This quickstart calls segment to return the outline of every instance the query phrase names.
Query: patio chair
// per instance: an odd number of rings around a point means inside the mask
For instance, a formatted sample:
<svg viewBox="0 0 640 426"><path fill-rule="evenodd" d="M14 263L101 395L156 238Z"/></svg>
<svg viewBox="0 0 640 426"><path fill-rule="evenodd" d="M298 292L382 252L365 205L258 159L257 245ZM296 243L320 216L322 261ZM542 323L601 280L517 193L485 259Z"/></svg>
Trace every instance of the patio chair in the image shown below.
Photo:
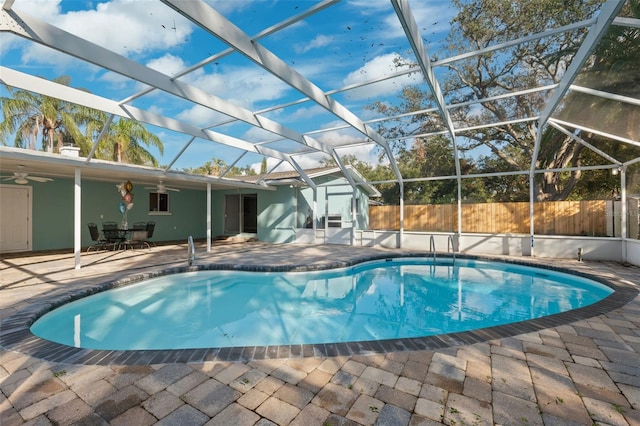
<svg viewBox="0 0 640 426"><path fill-rule="evenodd" d="M151 247L147 240L148 233L147 233L146 229L138 230L133 229L129 234L129 238L122 242L125 250L129 247L135 250L136 245L141 247L145 246L149 249Z"/></svg>
<svg viewBox="0 0 640 426"><path fill-rule="evenodd" d="M113 221L105 221L107 222L103 222L102 225L103 230L110 230L114 229L116 230L118 229L118 225L117 222Z"/></svg>
<svg viewBox="0 0 640 426"><path fill-rule="evenodd" d="M106 249L106 245L107 241L101 237L96 223L88 223L88 227L92 241L95 243L88 247L86 251L89 252L92 248L98 250L99 248Z"/></svg>
<svg viewBox="0 0 640 426"><path fill-rule="evenodd" d="M147 237L145 242L150 245L156 246L155 242L150 241L153 235L155 227L155 222L151 221L148 221L146 225Z"/></svg>
<svg viewBox="0 0 640 426"><path fill-rule="evenodd" d="M134 222L133 225L132 229L135 231L136 230L146 230L147 228L147 222Z"/></svg>

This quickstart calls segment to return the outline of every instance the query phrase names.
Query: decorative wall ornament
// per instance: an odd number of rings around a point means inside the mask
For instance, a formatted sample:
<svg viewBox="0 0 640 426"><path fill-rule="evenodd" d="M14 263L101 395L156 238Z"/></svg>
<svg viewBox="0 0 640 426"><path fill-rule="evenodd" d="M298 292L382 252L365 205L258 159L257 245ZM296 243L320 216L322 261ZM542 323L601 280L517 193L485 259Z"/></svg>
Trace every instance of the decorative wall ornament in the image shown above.
<svg viewBox="0 0 640 426"><path fill-rule="evenodd" d="M125 182L121 183L116 186L122 198L122 200L119 205L119 210L123 216L121 223L121 227L126 230L128 226L127 217L127 212L133 208L133 204L134 196L131 191L133 190L133 184L128 180Z"/></svg>

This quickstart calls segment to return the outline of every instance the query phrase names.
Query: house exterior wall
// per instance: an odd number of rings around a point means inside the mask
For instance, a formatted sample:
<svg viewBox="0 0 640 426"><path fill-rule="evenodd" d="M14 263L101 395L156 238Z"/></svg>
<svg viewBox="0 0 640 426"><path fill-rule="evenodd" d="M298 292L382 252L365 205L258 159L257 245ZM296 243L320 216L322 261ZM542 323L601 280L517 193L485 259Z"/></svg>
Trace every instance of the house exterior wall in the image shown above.
<svg viewBox="0 0 640 426"><path fill-rule="evenodd" d="M32 250L35 251L73 248L74 196L74 181L69 179L56 178L54 181L45 183L30 182L33 189L32 240ZM170 193L170 215L154 215L148 213L148 200L150 191L133 182L134 206L126 215L130 225L138 221L156 221L153 241L163 241L186 240L190 234L195 238L204 238L206 234L206 191L184 190ZM88 246L92 243L86 224L93 221L100 228L102 222L107 221L121 222L122 218L119 208L121 197L113 183L82 181L81 192L82 201L81 216L81 246Z"/></svg>
<svg viewBox="0 0 640 426"><path fill-rule="evenodd" d="M305 220L313 206L313 189L283 185L274 190L245 189L222 190L212 191L212 236L224 235L225 194L257 194L257 238L262 241L274 243L290 243L296 241L296 228L304 227ZM184 190L177 192L169 192L170 214L149 213L149 193L153 192L132 180L134 200L132 209L127 212L127 221L130 226L135 222L155 221L156 225L152 241L186 241L189 235L196 239L206 238L206 190ZM32 250L37 251L73 248L74 229L74 179L57 178L47 183L29 182L33 190L32 207ZM93 244L86 223L95 222L100 229L102 222L109 221L122 222L122 215L119 210L121 196L114 183L81 180L81 244L84 248ZM342 227L351 228L351 188L347 183L346 179L334 176L325 176L315 180L321 185L339 183L343 186L318 186L317 227L320 228L321 219L325 214L326 190L331 194L342 193L339 195L329 195L329 214L339 214L342 218ZM357 229L367 229L367 195L358 190L358 206Z"/></svg>
<svg viewBox="0 0 640 426"><path fill-rule="evenodd" d="M258 194L258 240L274 243L291 243L295 241L296 216L296 206L294 193L298 189L287 186L279 186L276 191L263 191Z"/></svg>
<svg viewBox="0 0 640 426"><path fill-rule="evenodd" d="M276 186L276 191L255 189L227 190L215 191L212 195L212 235L224 235L224 226L225 196L229 194L257 194L258 224L257 238L261 241L276 243L291 243L296 241L296 228L303 228L307 217L313 208L313 189L306 187L294 187L287 185ZM345 178L331 175L314 179L318 185L317 208L316 226L320 228L326 209L326 193L329 192L329 215L340 215L342 219L342 227L351 228L351 205L352 189ZM363 191L358 191L358 204L357 225L358 229L364 229L368 224L368 197Z"/></svg>
<svg viewBox="0 0 640 426"><path fill-rule="evenodd" d="M257 223L258 227L257 238L262 241L277 243L293 242L295 238L295 203L292 197L293 189L287 186L277 187L276 191L255 189L225 190L212 191L212 236L225 235L224 229L225 213L225 195L257 194Z"/></svg>
<svg viewBox="0 0 640 426"><path fill-rule="evenodd" d="M342 227L351 227L352 212L351 203L353 191L346 178L340 176L328 175L316 179L317 189L317 201L316 228L323 228L323 217L327 214L331 216L336 215L340 215L342 219ZM313 190L310 188L301 188L298 198L298 227L302 227L308 213L309 215L313 205ZM357 202L356 225L357 229L366 229L368 226L368 196L362 191L358 189L356 201ZM327 192L328 194L328 210L327 207Z"/></svg>

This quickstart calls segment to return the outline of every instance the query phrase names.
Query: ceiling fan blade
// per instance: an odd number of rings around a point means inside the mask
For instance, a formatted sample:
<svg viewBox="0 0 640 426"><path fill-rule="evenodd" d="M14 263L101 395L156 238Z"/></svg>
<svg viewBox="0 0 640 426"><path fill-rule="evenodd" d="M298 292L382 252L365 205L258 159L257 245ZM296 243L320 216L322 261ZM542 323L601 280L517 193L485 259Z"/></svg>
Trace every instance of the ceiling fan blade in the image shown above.
<svg viewBox="0 0 640 426"><path fill-rule="evenodd" d="M163 189L176 192L180 192L180 189L174 188L166 187Z"/></svg>
<svg viewBox="0 0 640 426"><path fill-rule="evenodd" d="M18 176L10 176L12 177L7 177L3 179L3 181L7 181L14 180L18 178Z"/></svg>
<svg viewBox="0 0 640 426"><path fill-rule="evenodd" d="M44 182L53 181L53 179L44 177L33 176L29 176L25 178L31 180L38 182Z"/></svg>

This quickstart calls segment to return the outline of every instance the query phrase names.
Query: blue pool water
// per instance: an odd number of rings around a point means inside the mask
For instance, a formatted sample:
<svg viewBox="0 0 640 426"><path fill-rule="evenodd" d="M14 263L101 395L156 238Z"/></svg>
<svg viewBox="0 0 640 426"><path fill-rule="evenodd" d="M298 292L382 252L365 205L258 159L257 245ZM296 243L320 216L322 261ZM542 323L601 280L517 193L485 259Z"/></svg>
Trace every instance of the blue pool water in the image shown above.
<svg viewBox="0 0 640 426"><path fill-rule="evenodd" d="M504 263L457 259L454 266L447 259L405 258L364 263L354 267L336 270L278 273L227 271L202 271L170 275L107 291L69 303L44 315L32 325L31 330L36 336L66 345L94 349L123 350L146 349L173 349L325 343L419 337L481 328L541 317L595 303L612 293L612 289L602 284L580 277L548 270Z"/></svg>

